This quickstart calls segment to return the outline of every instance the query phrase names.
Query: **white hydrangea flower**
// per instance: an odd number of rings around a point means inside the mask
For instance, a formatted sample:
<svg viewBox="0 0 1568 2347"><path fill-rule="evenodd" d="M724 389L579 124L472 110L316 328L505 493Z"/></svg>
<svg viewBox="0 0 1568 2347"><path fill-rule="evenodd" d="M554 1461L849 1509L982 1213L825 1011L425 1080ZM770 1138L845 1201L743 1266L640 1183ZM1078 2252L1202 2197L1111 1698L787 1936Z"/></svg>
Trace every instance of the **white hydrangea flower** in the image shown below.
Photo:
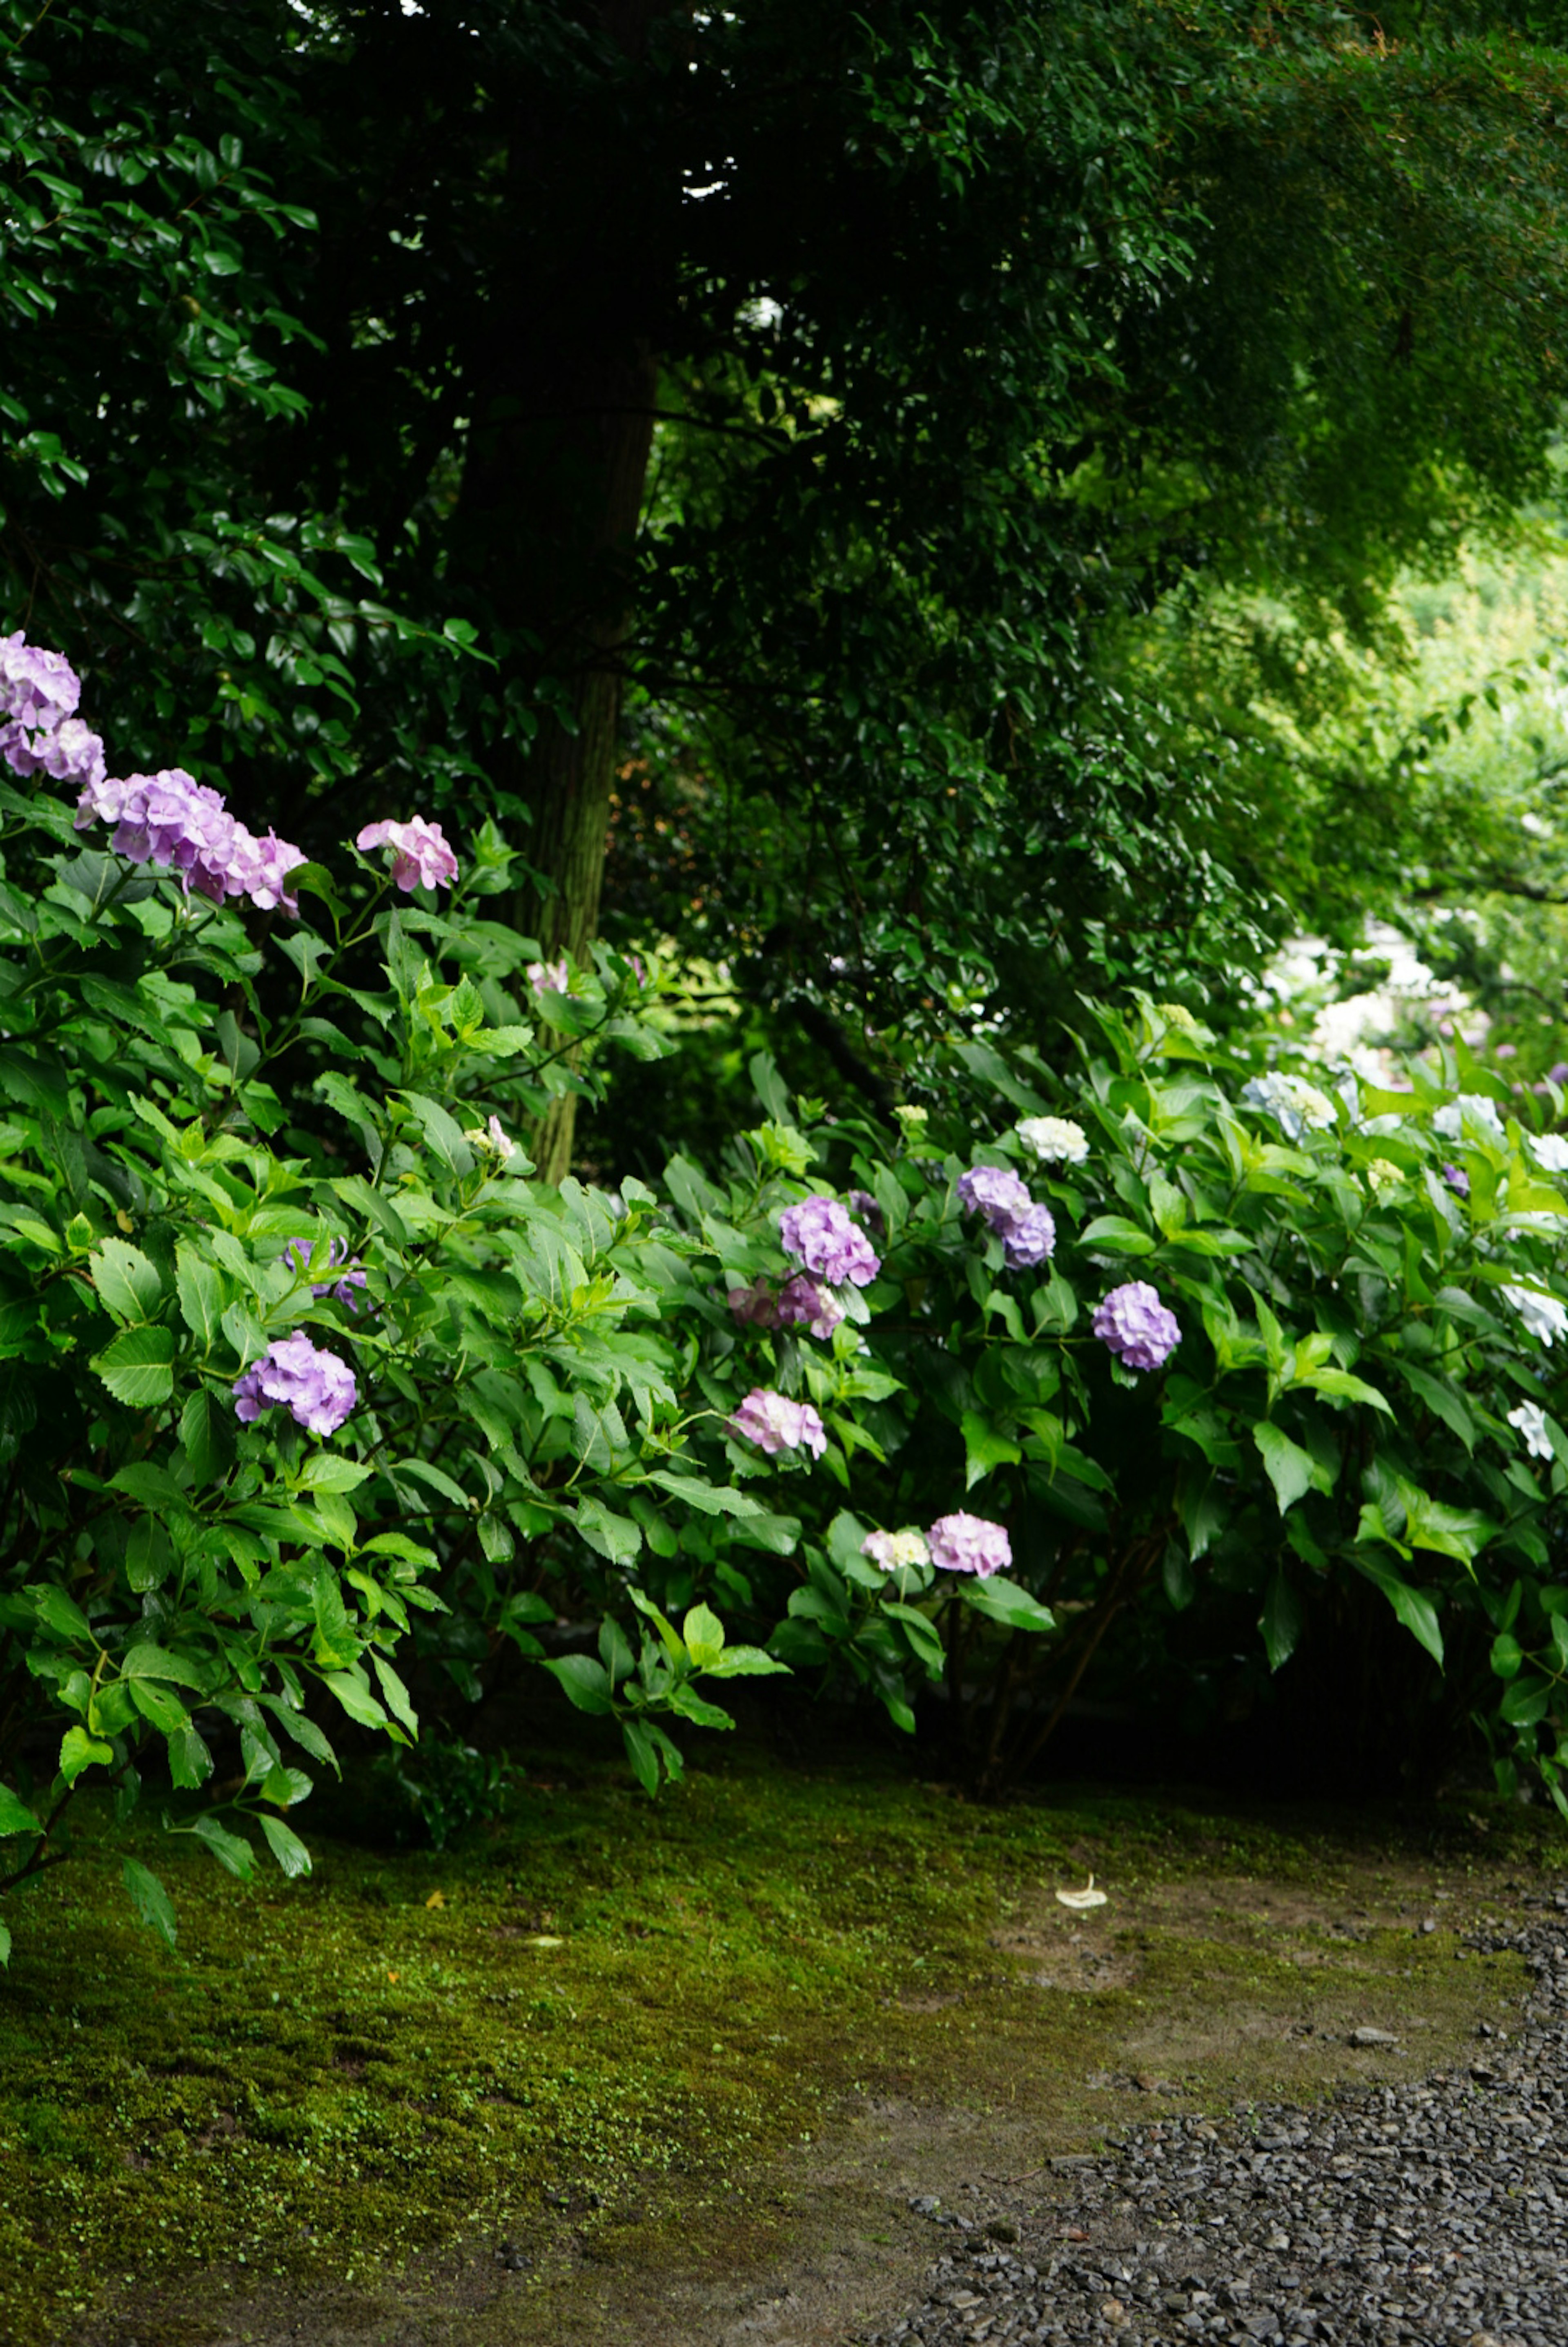
<svg viewBox="0 0 1568 2347"><path fill-rule="evenodd" d="M929 1121L929 1112L925 1107L911 1103L900 1103L895 1106L893 1113L908 1138L918 1138L923 1133Z"/></svg>
<svg viewBox="0 0 1568 2347"><path fill-rule="evenodd" d="M1513 1284L1502 1286L1502 1294L1519 1314L1528 1333L1549 1348L1557 1337L1568 1332L1568 1309L1559 1298L1547 1292Z"/></svg>
<svg viewBox="0 0 1568 2347"><path fill-rule="evenodd" d="M1543 1460L1550 1460L1554 1454L1545 1413L1538 1404L1522 1402L1507 1414L1507 1422L1522 1433L1529 1454Z"/></svg>
<svg viewBox="0 0 1568 2347"><path fill-rule="evenodd" d="M1376 1194L1400 1186L1405 1179L1403 1172L1397 1164L1382 1156L1371 1161L1367 1169L1368 1180Z"/></svg>
<svg viewBox="0 0 1568 2347"><path fill-rule="evenodd" d="M1239 1095L1243 1103L1264 1110L1274 1117L1289 1141L1298 1140L1306 1130L1328 1130L1337 1122L1334 1105L1326 1094L1302 1077L1275 1071L1248 1081Z"/></svg>
<svg viewBox="0 0 1568 2347"><path fill-rule="evenodd" d="M861 1542L861 1553L886 1572L921 1567L930 1563L930 1548L924 1534L917 1529L907 1529L897 1532L873 1532Z"/></svg>
<svg viewBox="0 0 1568 2347"><path fill-rule="evenodd" d="M1434 1131L1446 1139L1457 1140L1461 1137L1467 1116L1499 1142L1504 1139L1504 1130L1496 1104L1490 1099L1481 1095L1462 1094L1456 1100L1434 1111L1432 1121Z"/></svg>
<svg viewBox="0 0 1568 2347"><path fill-rule="evenodd" d="M1551 1133L1532 1137L1530 1145L1538 1163L1546 1171L1555 1174L1568 1173L1568 1136Z"/></svg>
<svg viewBox="0 0 1568 2347"><path fill-rule="evenodd" d="M1025 1117L1016 1126L1017 1136L1036 1163L1059 1162L1071 1165L1082 1164L1089 1155L1089 1138L1076 1122L1051 1115Z"/></svg>

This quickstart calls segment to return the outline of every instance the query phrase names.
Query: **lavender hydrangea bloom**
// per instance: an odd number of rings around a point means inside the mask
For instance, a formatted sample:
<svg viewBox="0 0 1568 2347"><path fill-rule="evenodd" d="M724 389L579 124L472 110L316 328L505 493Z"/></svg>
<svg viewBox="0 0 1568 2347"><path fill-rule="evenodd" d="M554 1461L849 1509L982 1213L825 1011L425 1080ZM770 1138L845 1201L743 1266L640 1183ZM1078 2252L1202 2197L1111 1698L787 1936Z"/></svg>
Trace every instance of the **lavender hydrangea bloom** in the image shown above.
<svg viewBox="0 0 1568 2347"><path fill-rule="evenodd" d="M1003 1239L1004 1263L1012 1269L1030 1268L1049 1258L1055 1245L1055 1224L1048 1207L1034 1201L1025 1184L1013 1171L980 1164L968 1170L960 1179L957 1191L964 1207L981 1212L992 1231Z"/></svg>
<svg viewBox="0 0 1568 2347"><path fill-rule="evenodd" d="M931 1526L928 1537L931 1560L940 1570L972 1573L983 1579L1007 1569L1012 1563L1011 1543L1005 1527L960 1510L938 1520Z"/></svg>
<svg viewBox="0 0 1568 2347"><path fill-rule="evenodd" d="M1180 1327L1175 1316L1163 1305L1156 1289L1146 1282L1132 1280L1113 1289L1095 1309L1092 1324L1094 1331L1128 1368L1141 1371L1157 1369L1174 1351L1180 1339Z"/></svg>
<svg viewBox="0 0 1568 2347"><path fill-rule="evenodd" d="M1003 1231L1009 1221L1027 1212L1034 1202L1026 1185L1013 1171L983 1164L970 1168L959 1179L958 1193L961 1203L968 1210L980 1212L993 1230Z"/></svg>
<svg viewBox="0 0 1568 2347"><path fill-rule="evenodd" d="M61 654L27 643L20 631L0 641L0 754L13 770L25 776L42 772L56 779L85 784L103 776L104 758L102 741L75 712L80 697L79 679Z"/></svg>
<svg viewBox="0 0 1568 2347"><path fill-rule="evenodd" d="M7 716L34 731L51 732L74 714L79 703L81 683L63 654L27 643L21 630L0 641L0 693Z"/></svg>
<svg viewBox="0 0 1568 2347"><path fill-rule="evenodd" d="M115 825L111 846L129 860L178 872L188 894L192 887L213 901L242 896L261 909L281 908L297 916L298 901L287 887L286 874L309 861L303 852L270 831L260 841L227 813L223 796L178 768L116 779L99 774L83 788L75 820L78 830L97 820Z"/></svg>
<svg viewBox="0 0 1568 2347"><path fill-rule="evenodd" d="M459 869L455 855L438 825L417 815L407 823L384 821L364 826L357 835L356 845L362 853L385 845L393 848L392 875L395 887L408 894L422 885L431 887L455 883Z"/></svg>
<svg viewBox="0 0 1568 2347"><path fill-rule="evenodd" d="M1446 1163L1441 1167L1441 1177L1445 1184L1461 1198L1468 1198L1471 1187L1470 1177L1464 1170L1452 1163Z"/></svg>
<svg viewBox="0 0 1568 2347"><path fill-rule="evenodd" d="M357 1405L357 1385L351 1370L336 1356L314 1346L302 1330L297 1330L286 1338L274 1340L265 1356L239 1377L234 1387L236 1414L242 1423L250 1424L270 1407L286 1406L298 1424L321 1436L331 1435L343 1424Z"/></svg>
<svg viewBox="0 0 1568 2347"><path fill-rule="evenodd" d="M871 1229L881 1235L885 1230L885 1218L882 1208L873 1194L862 1189L855 1188L847 1193L846 1203L849 1210Z"/></svg>
<svg viewBox="0 0 1568 2347"><path fill-rule="evenodd" d="M1003 1258L1008 1269L1031 1268L1048 1259L1054 1252L1056 1235L1054 1216L1044 1204L1032 1203L1026 1211L1010 1219L1003 1233Z"/></svg>
<svg viewBox="0 0 1568 2347"><path fill-rule="evenodd" d="M809 1404L795 1402L774 1389L753 1389L728 1422L730 1431L755 1444L770 1457L788 1450L807 1449L813 1458L820 1458L826 1447L826 1432L817 1410Z"/></svg>
<svg viewBox="0 0 1568 2347"><path fill-rule="evenodd" d="M793 1275L785 1284L777 1299L776 1324L781 1327L805 1324L812 1336L825 1340L846 1317L842 1304L805 1273Z"/></svg>
<svg viewBox="0 0 1568 2347"><path fill-rule="evenodd" d="M352 1312L358 1310L355 1291L365 1287L368 1276L356 1258L351 1258L348 1240L332 1236L328 1246L327 1267L342 1272L341 1277L311 1285L311 1296L316 1301L331 1296ZM307 1236L286 1242L281 1257L300 1272L309 1271L313 1241Z"/></svg>
<svg viewBox="0 0 1568 2347"><path fill-rule="evenodd" d="M780 1223L780 1238L785 1250L803 1263L807 1270L832 1287L850 1283L864 1288L876 1277L881 1265L865 1235L836 1199L816 1194L784 1211Z"/></svg>
<svg viewBox="0 0 1568 2347"><path fill-rule="evenodd" d="M778 1301L768 1280L759 1275L746 1287L729 1289L727 1299L732 1317L738 1326L755 1326L769 1329L778 1324Z"/></svg>

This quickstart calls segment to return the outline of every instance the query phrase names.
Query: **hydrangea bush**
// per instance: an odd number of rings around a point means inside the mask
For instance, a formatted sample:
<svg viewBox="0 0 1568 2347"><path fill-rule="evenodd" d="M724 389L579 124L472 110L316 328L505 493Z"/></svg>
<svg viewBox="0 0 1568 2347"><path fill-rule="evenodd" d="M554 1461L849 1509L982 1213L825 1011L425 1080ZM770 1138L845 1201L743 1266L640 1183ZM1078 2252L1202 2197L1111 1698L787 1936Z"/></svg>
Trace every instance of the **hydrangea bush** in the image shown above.
<svg viewBox="0 0 1568 2347"><path fill-rule="evenodd" d="M907 1731L925 1687L946 1701L983 1786L1026 1766L1131 1621L1156 1634L1217 1600L1247 1608L1269 1665L1282 1667L1336 1586L1372 1589L1439 1669L1482 1644L1484 1726L1503 1782L1527 1759L1561 1802L1568 1599L1553 1566L1565 1440L1554 1407L1568 1326L1561 1094L1517 1095L1462 1053L1387 1095L1298 1070L1251 1076L1185 1013L1102 1014L1104 1046L1067 1071L965 1043L889 1128L792 1098L767 1059L752 1063L764 1118L708 1169L677 1156L658 1189L532 1182L524 1138L562 1089L600 1084L610 1051L665 1049L642 969L603 949L591 969L544 965L535 944L486 916L512 866L494 829L455 844L417 814L367 824L332 872L239 820L182 770L115 779L65 664L15 638L0 648L0 1455L6 1532L0 1594L0 1889L22 1890L64 1854L76 1786L106 1779L243 1875L265 1845L288 1872L309 1866L295 1812L345 1737L413 1740L422 1709L466 1707L523 1665L547 1671L577 1706L614 1723L646 1788L680 1773L682 1728L731 1725L714 1683L789 1672L817 1692L868 1693ZM174 1931L162 1886L130 1859L126 1883L147 1921Z"/></svg>

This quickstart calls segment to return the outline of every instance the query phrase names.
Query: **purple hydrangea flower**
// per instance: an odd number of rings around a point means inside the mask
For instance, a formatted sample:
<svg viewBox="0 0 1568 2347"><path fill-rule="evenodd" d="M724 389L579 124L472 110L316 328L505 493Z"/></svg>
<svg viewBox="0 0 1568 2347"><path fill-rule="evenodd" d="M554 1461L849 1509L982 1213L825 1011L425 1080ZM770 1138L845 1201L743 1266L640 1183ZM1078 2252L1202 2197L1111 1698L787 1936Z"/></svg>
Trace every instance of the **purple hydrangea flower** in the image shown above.
<svg viewBox="0 0 1568 2347"><path fill-rule="evenodd" d="M1048 1259L1054 1252L1056 1236L1054 1220L1049 1209L1043 1204L1032 1203L1026 1211L1011 1219L1002 1233L1004 1262L1010 1269L1031 1268Z"/></svg>
<svg viewBox="0 0 1568 2347"><path fill-rule="evenodd" d="M287 873L309 861L303 851L280 839L270 829L260 841L227 813L223 796L178 768L116 779L99 774L83 788L75 824L81 830L96 819L115 825L111 846L130 860L179 872L187 893L192 888L219 904L228 897L246 897L261 910L280 907L296 916L299 905L285 885Z"/></svg>
<svg viewBox="0 0 1568 2347"><path fill-rule="evenodd" d="M357 835L356 845L362 853L380 846L390 846L393 850L392 875L395 887L408 894L421 885L432 887L453 884L458 876L458 862L440 826L417 815L407 823L384 821L364 826Z"/></svg>
<svg viewBox="0 0 1568 2347"><path fill-rule="evenodd" d="M778 1301L768 1279L759 1276L745 1288L731 1288L728 1294L728 1303L733 1317L739 1326L755 1326L769 1329L778 1325Z"/></svg>
<svg viewBox="0 0 1568 2347"><path fill-rule="evenodd" d="M351 1258L349 1242L341 1237L331 1237L328 1246L327 1267L341 1272L340 1278L311 1284L312 1299L332 1296L352 1312L357 1311L355 1291L365 1287L368 1276L357 1258ZM286 1242L281 1258L301 1272L309 1271L313 1240L303 1237Z"/></svg>
<svg viewBox="0 0 1568 2347"><path fill-rule="evenodd" d="M781 1288L777 1301L776 1326L786 1327L806 1324L813 1337L825 1339L846 1317L842 1304L805 1273L793 1275Z"/></svg>
<svg viewBox="0 0 1568 2347"><path fill-rule="evenodd" d="M1461 1198L1468 1198L1471 1187L1470 1177L1465 1171L1455 1164L1445 1163L1441 1168L1442 1180Z"/></svg>
<svg viewBox="0 0 1568 2347"><path fill-rule="evenodd" d="M847 1193L846 1203L850 1212L880 1235L885 1231L885 1219L881 1206L872 1194L858 1187Z"/></svg>
<svg viewBox="0 0 1568 2347"><path fill-rule="evenodd" d="M1025 1184L1012 1170L977 1164L961 1176L958 1186L961 1202L969 1210L981 1212L992 1231L1003 1239L1004 1262L1010 1269L1030 1268L1049 1258L1055 1245L1055 1221L1046 1206L1034 1201Z"/></svg>
<svg viewBox="0 0 1568 2347"><path fill-rule="evenodd" d="M876 1277L881 1264L864 1235L838 1201L824 1195L813 1195L784 1211L780 1223L780 1238L785 1250L803 1263L807 1270L833 1287L849 1282L863 1288Z"/></svg>
<svg viewBox="0 0 1568 2347"><path fill-rule="evenodd" d="M1095 1310L1093 1330L1128 1368L1141 1371L1157 1369L1179 1344L1181 1330L1176 1317L1163 1305L1156 1289L1146 1282L1132 1280L1113 1289Z"/></svg>
<svg viewBox="0 0 1568 2347"><path fill-rule="evenodd" d="M286 1406L298 1424L321 1436L333 1434L350 1416L357 1404L357 1386L352 1371L336 1356L314 1346L303 1331L298 1329L288 1337L272 1341L266 1355L243 1373L234 1385L235 1411L242 1423L250 1424L270 1407Z"/></svg>
<svg viewBox="0 0 1568 2347"><path fill-rule="evenodd" d="M0 641L0 696L6 716L34 731L51 732L75 713L80 700L80 682L67 661L60 653L27 643L21 630Z"/></svg>
<svg viewBox="0 0 1568 2347"><path fill-rule="evenodd" d="M1026 1185L1013 1171L983 1164L972 1167L960 1177L958 1193L961 1203L968 1210L980 1212L993 1230L1003 1231L1008 1221L1025 1213L1034 1202Z"/></svg>
<svg viewBox="0 0 1568 2347"><path fill-rule="evenodd" d="M104 758L102 741L75 712L80 697L80 682L62 654L27 644L21 631L0 641L0 754L15 772L25 776L42 772L55 779L85 784L103 776Z"/></svg>
<svg viewBox="0 0 1568 2347"><path fill-rule="evenodd" d="M1007 1569L1012 1563L1011 1543L1005 1527L960 1510L938 1520L930 1527L928 1541L932 1563L942 1570L973 1573L983 1579Z"/></svg>
<svg viewBox="0 0 1568 2347"><path fill-rule="evenodd" d="M759 1447L770 1457L788 1450L805 1448L815 1458L820 1458L826 1447L827 1436L819 1414L811 1405L796 1402L773 1389L753 1389L728 1422L730 1430Z"/></svg>

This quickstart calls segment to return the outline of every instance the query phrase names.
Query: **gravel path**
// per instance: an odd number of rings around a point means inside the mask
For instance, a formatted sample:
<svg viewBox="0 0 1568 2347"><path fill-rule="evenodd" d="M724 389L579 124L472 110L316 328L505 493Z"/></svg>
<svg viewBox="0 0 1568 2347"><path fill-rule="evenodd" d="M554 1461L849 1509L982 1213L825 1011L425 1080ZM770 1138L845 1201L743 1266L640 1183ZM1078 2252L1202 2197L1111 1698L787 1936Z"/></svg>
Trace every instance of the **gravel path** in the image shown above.
<svg viewBox="0 0 1568 2347"><path fill-rule="evenodd" d="M1273 2105L1221 2125L1184 2117L1138 2126L1114 2153L1052 2165L1057 2198L1042 2208L1037 2187L977 2185L962 2215L925 2198L911 2204L952 2237L928 2274L926 2301L890 2329L862 2335L862 2347L1016 2347L1115 2341L1122 2347L1176 2347L1194 2339L1255 2347L1266 2342L1431 2342L1431 2347L1568 2347L1568 1891L1525 1903L1521 1928L1466 1939L1477 1952L1520 1952L1536 1977L1517 2024L1480 2035L1468 2073L1346 2093L1311 2111Z"/></svg>

